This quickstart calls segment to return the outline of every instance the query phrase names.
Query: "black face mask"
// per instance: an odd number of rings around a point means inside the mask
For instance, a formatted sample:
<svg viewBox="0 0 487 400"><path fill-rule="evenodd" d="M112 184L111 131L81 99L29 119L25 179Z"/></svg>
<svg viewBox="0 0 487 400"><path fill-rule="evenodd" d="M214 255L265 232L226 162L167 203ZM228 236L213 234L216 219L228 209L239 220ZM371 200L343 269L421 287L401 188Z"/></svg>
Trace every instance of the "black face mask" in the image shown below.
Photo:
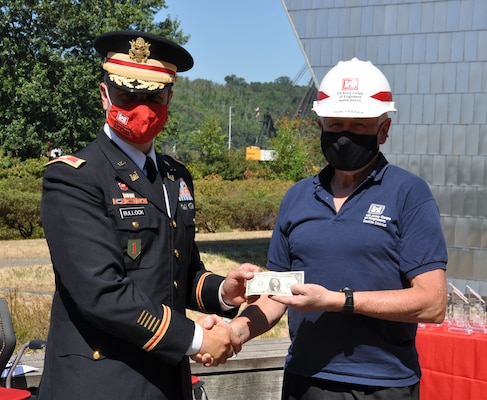
<svg viewBox="0 0 487 400"><path fill-rule="evenodd" d="M366 135L362 134L354 134L348 131L344 131L337 133L323 131L321 138L321 146L323 154L331 166L338 170L349 171L360 169L368 163L377 155L379 150L377 134Z"/></svg>

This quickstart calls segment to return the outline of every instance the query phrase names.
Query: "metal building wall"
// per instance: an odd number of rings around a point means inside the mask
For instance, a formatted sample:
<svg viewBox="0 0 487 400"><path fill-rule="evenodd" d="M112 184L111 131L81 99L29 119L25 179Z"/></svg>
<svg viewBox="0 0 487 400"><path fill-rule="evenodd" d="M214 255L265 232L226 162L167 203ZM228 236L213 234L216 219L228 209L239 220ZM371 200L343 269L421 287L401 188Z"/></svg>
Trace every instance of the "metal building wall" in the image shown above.
<svg viewBox="0 0 487 400"><path fill-rule="evenodd" d="M363 60L370 60L384 72L391 84L398 113L392 116L393 126L388 141L382 148L389 161L423 177L429 184L438 202L449 251L448 279L463 290L466 283L483 295L487 295L487 0L281 0L296 34L317 86L327 71L339 61L350 59L355 56Z"/></svg>

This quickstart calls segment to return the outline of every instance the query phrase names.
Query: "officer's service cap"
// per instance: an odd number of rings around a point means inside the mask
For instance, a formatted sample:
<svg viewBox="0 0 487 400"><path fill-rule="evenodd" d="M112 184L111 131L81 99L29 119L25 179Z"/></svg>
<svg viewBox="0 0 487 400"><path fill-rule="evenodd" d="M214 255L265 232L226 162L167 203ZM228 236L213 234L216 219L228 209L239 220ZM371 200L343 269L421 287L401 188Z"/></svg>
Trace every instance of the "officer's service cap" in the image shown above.
<svg viewBox="0 0 487 400"><path fill-rule="evenodd" d="M95 39L94 46L100 55L105 58L102 66L106 73L106 80L108 84L121 90L140 93L159 93L166 87L175 83L177 72L185 72L193 67L193 58L184 48L166 38L149 33L134 31L114 31L102 34Z"/></svg>

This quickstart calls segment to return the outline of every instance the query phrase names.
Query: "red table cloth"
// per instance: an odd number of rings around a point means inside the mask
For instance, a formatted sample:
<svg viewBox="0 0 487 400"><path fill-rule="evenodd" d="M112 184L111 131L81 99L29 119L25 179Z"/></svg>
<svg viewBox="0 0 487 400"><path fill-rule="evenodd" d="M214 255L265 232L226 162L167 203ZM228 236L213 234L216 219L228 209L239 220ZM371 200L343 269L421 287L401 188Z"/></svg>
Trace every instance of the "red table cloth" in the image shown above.
<svg viewBox="0 0 487 400"><path fill-rule="evenodd" d="M447 326L443 325L439 327L427 325L425 329L418 329L416 341L422 373L420 388L421 400L476 400L487 399L487 334L480 333L466 334L454 332L449 332Z"/></svg>
<svg viewBox="0 0 487 400"><path fill-rule="evenodd" d="M22 400L27 399L30 397L31 393L27 390L15 389L0 387L0 399L3 400Z"/></svg>

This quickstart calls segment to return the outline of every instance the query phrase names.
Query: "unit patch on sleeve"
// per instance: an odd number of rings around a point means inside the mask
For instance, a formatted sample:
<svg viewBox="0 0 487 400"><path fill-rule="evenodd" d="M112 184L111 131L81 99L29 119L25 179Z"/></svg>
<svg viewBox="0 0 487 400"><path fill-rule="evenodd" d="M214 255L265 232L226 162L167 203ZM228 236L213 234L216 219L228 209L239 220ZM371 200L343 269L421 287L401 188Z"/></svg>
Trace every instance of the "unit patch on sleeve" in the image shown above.
<svg viewBox="0 0 487 400"><path fill-rule="evenodd" d="M185 181L181 178L180 180L179 191L179 201L193 201L193 197Z"/></svg>

